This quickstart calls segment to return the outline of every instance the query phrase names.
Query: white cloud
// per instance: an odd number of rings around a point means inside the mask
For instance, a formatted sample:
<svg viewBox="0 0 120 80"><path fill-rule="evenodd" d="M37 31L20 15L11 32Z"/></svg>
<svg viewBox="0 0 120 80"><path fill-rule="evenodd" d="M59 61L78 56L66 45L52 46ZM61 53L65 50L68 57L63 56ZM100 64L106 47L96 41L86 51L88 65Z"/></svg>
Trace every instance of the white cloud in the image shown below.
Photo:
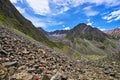
<svg viewBox="0 0 120 80"><path fill-rule="evenodd" d="M17 0L9 0L13 3L17 3Z"/></svg>
<svg viewBox="0 0 120 80"><path fill-rule="evenodd" d="M103 17L102 17L105 21L106 19L108 23L114 21L120 20L120 10L115 10L117 11L114 11L110 13Z"/></svg>
<svg viewBox="0 0 120 80"><path fill-rule="evenodd" d="M45 15L49 15L47 14L52 15L56 15L61 14L69 10L73 7L76 7L82 5L86 3L92 4L93 6L93 4L98 5L104 5L109 7L110 6L115 6L120 4L120 1L118 0L41 0L43 1L39 0L35 1L36 0L26 0L29 5L33 10L36 14ZM98 14L98 12L94 10L93 11L90 7L88 11L87 9L85 13L89 12L90 13L86 15L88 16L93 16L97 14Z"/></svg>
<svg viewBox="0 0 120 80"><path fill-rule="evenodd" d="M22 3L23 3L23 0L10 0L12 3L17 3L19 1Z"/></svg>
<svg viewBox="0 0 120 80"><path fill-rule="evenodd" d="M94 22L90 20L92 19L87 19L87 23L88 21L87 25L89 25L93 27L94 27L93 24Z"/></svg>
<svg viewBox="0 0 120 80"><path fill-rule="evenodd" d="M99 12L92 9L92 6L88 6L84 8L83 7L84 13L88 16L94 16L98 14Z"/></svg>
<svg viewBox="0 0 120 80"><path fill-rule="evenodd" d="M99 27L97 27L98 29L102 31L106 31L107 29Z"/></svg>
<svg viewBox="0 0 120 80"><path fill-rule="evenodd" d="M91 19L87 19L88 22L87 25L93 26L93 22L91 22Z"/></svg>
<svg viewBox="0 0 120 80"><path fill-rule="evenodd" d="M99 29L102 31L106 31L108 29L102 28Z"/></svg>
<svg viewBox="0 0 120 80"><path fill-rule="evenodd" d="M59 21L60 22L53 20L55 19L49 18L41 18L29 15L30 14L26 14L25 17L31 21L36 27L41 27L45 29L45 28L59 25L61 25L65 22Z"/></svg>
<svg viewBox="0 0 120 80"><path fill-rule="evenodd" d="M90 19L87 19L88 22L90 22Z"/></svg>
<svg viewBox="0 0 120 80"><path fill-rule="evenodd" d="M24 8L16 7L16 8L22 15L25 11L25 9Z"/></svg>
<svg viewBox="0 0 120 80"><path fill-rule="evenodd" d="M39 0L35 1L36 0L25 0L27 1L29 5L33 10L36 14L44 15L48 15L46 14L50 13L49 3L48 0L41 0L43 1Z"/></svg>
<svg viewBox="0 0 120 80"><path fill-rule="evenodd" d="M87 25L91 25L92 27L93 23L92 22L88 22Z"/></svg>
<svg viewBox="0 0 120 80"><path fill-rule="evenodd" d="M109 7L118 5L120 4L120 1L118 0L35 0L37 1L33 0L26 0L26 1L31 8L32 8L35 13L36 14L43 15L47 17L43 19L42 17L41 19L28 15L30 16L26 18L30 20L31 20L33 24L37 27L45 27L57 25L62 25L63 23L64 22L60 22L53 20L55 19L49 19L49 16L53 17L53 15L56 15L61 14L69 10L74 7L77 7L86 3L92 4L93 5L84 8L83 11L88 17L90 16L94 16L98 14L98 13L100 13L92 8L96 5L104 5ZM120 10L112 12L109 15L104 17L104 19L108 21L109 22L110 22L114 19L115 20L120 20ZM17 3L18 1L22 2L25 0L9 0L13 3ZM24 11L26 10L19 8L21 7L17 7L18 10L22 13L26 12ZM92 22L89 20L88 19L88 24L91 25L94 23ZM69 30L68 26L66 29L68 28Z"/></svg>
<svg viewBox="0 0 120 80"><path fill-rule="evenodd" d="M61 14L67 11L71 8L71 5L70 0L49 0L51 12L53 12L50 14L55 15Z"/></svg>
<svg viewBox="0 0 120 80"><path fill-rule="evenodd" d="M102 4L109 7L110 6L116 6L120 4L120 1L118 0L72 0L72 2L75 7L81 5L85 3L95 4L98 5L102 5Z"/></svg>
<svg viewBox="0 0 120 80"><path fill-rule="evenodd" d="M36 27L40 27L45 28L47 27L46 23L37 21L33 22Z"/></svg>
<svg viewBox="0 0 120 80"><path fill-rule="evenodd" d="M70 27L66 27L62 30L70 30Z"/></svg>

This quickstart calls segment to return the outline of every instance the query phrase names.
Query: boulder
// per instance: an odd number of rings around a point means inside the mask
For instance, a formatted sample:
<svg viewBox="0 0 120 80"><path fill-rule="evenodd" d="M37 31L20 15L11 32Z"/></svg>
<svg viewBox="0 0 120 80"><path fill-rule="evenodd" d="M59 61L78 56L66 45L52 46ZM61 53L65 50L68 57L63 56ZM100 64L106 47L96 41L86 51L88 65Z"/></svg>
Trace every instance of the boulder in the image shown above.
<svg viewBox="0 0 120 80"><path fill-rule="evenodd" d="M18 62L16 61L12 61L14 62L6 62L1 64L6 67L10 67L15 66L15 68L18 64Z"/></svg>

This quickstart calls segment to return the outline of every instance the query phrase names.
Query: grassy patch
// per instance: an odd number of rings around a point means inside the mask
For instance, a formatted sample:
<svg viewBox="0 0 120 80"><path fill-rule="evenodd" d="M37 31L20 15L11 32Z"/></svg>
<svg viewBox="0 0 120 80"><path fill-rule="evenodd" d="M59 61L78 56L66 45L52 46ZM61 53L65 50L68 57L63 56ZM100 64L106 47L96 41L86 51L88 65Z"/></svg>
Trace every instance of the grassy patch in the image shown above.
<svg viewBox="0 0 120 80"><path fill-rule="evenodd" d="M73 57L76 58L80 56L80 53L75 52L74 54L73 52Z"/></svg>
<svg viewBox="0 0 120 80"><path fill-rule="evenodd" d="M111 48L116 48L116 44L112 41L110 39L109 44L113 47Z"/></svg>
<svg viewBox="0 0 120 80"><path fill-rule="evenodd" d="M82 40L75 39L74 42L80 45L82 44L83 46L88 47L88 43Z"/></svg>
<svg viewBox="0 0 120 80"><path fill-rule="evenodd" d="M105 46L100 46L99 48L103 50L105 50Z"/></svg>
<svg viewBox="0 0 120 80"><path fill-rule="evenodd" d="M67 46L64 46L63 49L62 49L65 54L67 51Z"/></svg>
<svg viewBox="0 0 120 80"><path fill-rule="evenodd" d="M3 21L1 22L5 21L5 17L4 16L0 14L0 21Z"/></svg>
<svg viewBox="0 0 120 80"><path fill-rule="evenodd" d="M83 59L85 59L87 61L97 61L106 57L106 55L83 55Z"/></svg>
<svg viewBox="0 0 120 80"><path fill-rule="evenodd" d="M16 29L12 29L14 32L24 37L25 37L30 40L34 40L32 37L28 36L21 32Z"/></svg>

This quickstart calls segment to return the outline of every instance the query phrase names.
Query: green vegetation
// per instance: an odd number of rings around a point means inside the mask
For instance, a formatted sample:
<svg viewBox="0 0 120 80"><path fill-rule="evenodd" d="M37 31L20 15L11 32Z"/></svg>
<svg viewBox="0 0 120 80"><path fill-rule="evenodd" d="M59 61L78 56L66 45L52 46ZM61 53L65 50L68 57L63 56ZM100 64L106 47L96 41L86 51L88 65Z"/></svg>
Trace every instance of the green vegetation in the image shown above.
<svg viewBox="0 0 120 80"><path fill-rule="evenodd" d="M56 45L57 44L53 42L48 40L48 39L44 34L43 32L34 27L34 25L29 21L22 16L14 7L10 2L9 0L6 1L5 0L3 4L0 4L1 8L0 6L0 23L2 26L7 28L11 30L16 32L18 34L24 33L21 35L26 34L24 35L29 36L30 39L34 39L35 40L43 43L47 45L52 48L54 47L58 47L60 46ZM10 6L9 7L7 6L6 5L6 4Z"/></svg>
<svg viewBox="0 0 120 80"><path fill-rule="evenodd" d="M80 45L81 44L86 47L88 47L89 44L83 40L81 40L75 39L74 42Z"/></svg>
<svg viewBox="0 0 120 80"><path fill-rule="evenodd" d="M113 47L111 48L116 48L116 44L111 40L109 40L109 44Z"/></svg>
<svg viewBox="0 0 120 80"><path fill-rule="evenodd" d="M62 51L66 53L68 49L67 46L63 46L62 50L64 50Z"/></svg>
<svg viewBox="0 0 120 80"><path fill-rule="evenodd" d="M73 52L73 57L75 58L80 57L80 53L75 52L74 54Z"/></svg>
<svg viewBox="0 0 120 80"><path fill-rule="evenodd" d="M104 45L102 46L98 47L103 50L105 50L105 46Z"/></svg>
<svg viewBox="0 0 120 80"><path fill-rule="evenodd" d="M81 55L82 60L87 61L91 61L95 62L104 58L108 56L104 55Z"/></svg>

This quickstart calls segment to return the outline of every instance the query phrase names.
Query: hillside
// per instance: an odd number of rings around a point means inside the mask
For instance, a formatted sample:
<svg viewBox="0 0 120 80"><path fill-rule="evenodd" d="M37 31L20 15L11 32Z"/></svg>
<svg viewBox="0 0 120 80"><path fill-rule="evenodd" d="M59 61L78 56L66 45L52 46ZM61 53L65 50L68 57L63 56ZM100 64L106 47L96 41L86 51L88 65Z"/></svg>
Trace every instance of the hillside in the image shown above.
<svg viewBox="0 0 120 80"><path fill-rule="evenodd" d="M107 31L106 33L110 35L115 39L119 40L120 38L120 28L115 28L115 29Z"/></svg>
<svg viewBox="0 0 120 80"><path fill-rule="evenodd" d="M68 30L55 30L57 31L47 32L48 39L49 38L51 40L56 41L63 40L68 32L70 31Z"/></svg>
<svg viewBox="0 0 120 80"><path fill-rule="evenodd" d="M89 60L90 56L88 59L86 55L83 60L82 58L79 60L73 60L62 54L61 54L57 51L55 51L46 47L44 47L38 42L34 41L34 42L27 39L27 38L17 34L5 28L0 27L0 80L76 80L80 79L83 80L87 79L87 80L91 79L91 80L95 79L100 80L104 80L108 79L119 80L120 78L118 72L119 74L119 67L118 63L111 61L113 62L108 63L106 59L105 60L101 60L101 62L97 63L92 62L85 60L87 59ZM100 56L99 57L100 59Z"/></svg>
<svg viewBox="0 0 120 80"><path fill-rule="evenodd" d="M81 23L76 26L71 30L69 32L67 35L67 38L71 40L75 39L73 38L78 38L90 40L92 41L93 40L100 42L104 42L105 39L110 37L107 36L109 35L107 35L98 29L96 28L94 28L89 25L83 24L85 23Z"/></svg>
<svg viewBox="0 0 120 80"><path fill-rule="evenodd" d="M118 41L114 40L111 36L103 32L96 28L94 28L91 26L87 25L83 23L81 23L79 24L69 31L64 40L63 43L67 45L68 46L64 46L64 50L63 48L64 52L65 52L69 55L73 55L72 56L77 53L79 55L83 54L94 55L109 55L114 53L116 53L114 54L119 53L120 49L120 44L118 44Z"/></svg>
<svg viewBox="0 0 120 80"><path fill-rule="evenodd" d="M0 0L0 80L120 80L120 42L117 40L113 39L108 35L97 29L83 23L79 24L69 31L56 31L51 33L51 35L64 35L63 37L57 36L58 37L54 44L52 41L57 38L54 38L51 42L46 36L46 32L40 28L39 29L35 28L33 24L28 20L23 17L10 2L9 0Z"/></svg>
<svg viewBox="0 0 120 80"><path fill-rule="evenodd" d="M49 41L42 31L41 31L36 28L35 27L31 22L23 17L17 10L10 2L9 0L0 0L0 25L4 27L6 27L12 30L13 31L19 32L17 31L19 31L27 35L36 40L44 43L51 47L56 46L53 42Z"/></svg>

